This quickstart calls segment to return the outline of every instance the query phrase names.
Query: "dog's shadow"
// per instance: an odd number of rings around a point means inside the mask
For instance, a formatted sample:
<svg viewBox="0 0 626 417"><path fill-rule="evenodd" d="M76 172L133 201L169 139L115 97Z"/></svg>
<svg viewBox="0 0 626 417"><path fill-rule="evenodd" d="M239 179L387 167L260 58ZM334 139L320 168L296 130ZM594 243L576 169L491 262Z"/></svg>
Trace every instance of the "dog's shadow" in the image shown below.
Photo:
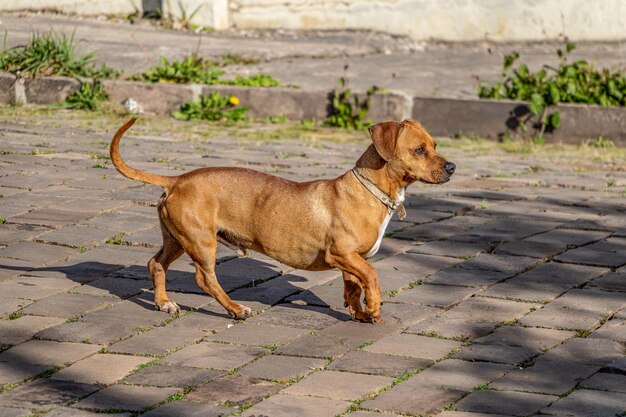
<svg viewBox="0 0 626 417"><path fill-rule="evenodd" d="M348 314L329 308L322 308L327 304L313 294L308 294L309 305L295 304L285 301L290 297L305 291L314 283L305 286L297 285L316 279L299 276L297 270L284 274L277 271L274 265L252 258L225 257L218 260L217 274L219 283L233 300L242 304L251 303L251 307L258 312L279 304L283 307L320 312L341 320L347 320L351 318ZM6 269L22 271L22 277L65 277L79 284L91 287L90 290L103 295L111 295L134 303L149 310L155 310L152 289L152 282L146 266L134 264L130 265L104 263L95 261L85 261L55 266L28 268L13 266L2 266ZM175 262L167 273L167 290L171 297L183 311L196 311L203 314L224 317L229 317L216 301L196 285L195 274L188 268L177 269ZM185 298L182 294L194 294L195 306L185 302ZM202 297L206 297L206 304L212 303L216 308L198 308L202 303ZM227 264L232 268L223 268L225 272L220 274L219 268ZM185 263L184 259L176 262Z"/></svg>

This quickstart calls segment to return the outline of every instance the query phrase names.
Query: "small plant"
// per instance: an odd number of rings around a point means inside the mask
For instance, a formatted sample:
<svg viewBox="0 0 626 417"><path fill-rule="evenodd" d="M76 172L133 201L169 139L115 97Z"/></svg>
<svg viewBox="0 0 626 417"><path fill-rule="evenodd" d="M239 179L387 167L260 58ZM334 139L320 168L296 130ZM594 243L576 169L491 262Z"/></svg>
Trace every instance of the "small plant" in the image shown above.
<svg viewBox="0 0 626 417"><path fill-rule="evenodd" d="M163 82L178 83L216 84L223 74L222 70L215 68L215 62L203 59L193 54L182 60L175 60L169 61L163 57L160 58L160 64L150 69L144 73L131 76L131 79L145 81L155 83Z"/></svg>
<svg viewBox="0 0 626 417"><path fill-rule="evenodd" d="M22 77L55 76L85 77L104 78L115 78L119 76L119 72L106 66L96 67L93 63L95 51L81 56L77 52L73 33L69 36L51 31L43 34L33 33L27 45L10 48L4 47L0 54L0 70L18 75ZM6 32L5 34L5 46L6 44Z"/></svg>
<svg viewBox="0 0 626 417"><path fill-rule="evenodd" d="M558 67L544 65L542 69L533 74L525 63L513 69L513 65L520 57L519 53L514 52L504 57L502 79L490 86L482 80L477 92L480 98L499 99L504 98L529 101L530 114L518 118L519 126L524 132L527 128L526 124L532 116L537 117L538 122L533 126L539 130L539 136L543 136L544 131L557 129L560 125L560 112L550 112L549 107L561 103L581 103L605 106L626 106L626 73L622 71L613 72L608 69L597 69L583 59L572 63L567 63L567 55L575 48L575 44L566 41L564 50L558 48L557 55L560 61Z"/></svg>
<svg viewBox="0 0 626 417"><path fill-rule="evenodd" d="M99 162L93 165L93 168L103 169L107 169L107 167L108 161L102 161L104 162Z"/></svg>
<svg viewBox="0 0 626 417"><path fill-rule="evenodd" d="M9 320L15 320L20 318L24 315L21 309L17 311L13 312L8 316Z"/></svg>
<svg viewBox="0 0 626 417"><path fill-rule="evenodd" d="M488 207L488 203L486 199L483 198L480 203L480 209L486 209Z"/></svg>
<svg viewBox="0 0 626 417"><path fill-rule="evenodd" d="M81 84L79 90L66 98L64 107L74 109L79 109L93 111L99 110L101 102L108 100L108 95L104 90L102 83L95 79L92 83L85 82Z"/></svg>
<svg viewBox="0 0 626 417"><path fill-rule="evenodd" d="M77 247L77 250L80 252L78 253L83 253L87 251L88 250L85 246L81 245Z"/></svg>
<svg viewBox="0 0 626 417"><path fill-rule="evenodd" d="M575 334L574 337L577 338L584 338L588 337L591 332L591 330L587 329L577 329Z"/></svg>
<svg viewBox="0 0 626 417"><path fill-rule="evenodd" d="M0 224L4 224L6 223L6 219L2 216L0 216Z"/></svg>
<svg viewBox="0 0 626 417"><path fill-rule="evenodd" d="M245 119L245 113L249 110L244 107L237 107L239 104L239 99L235 96L223 96L217 92L211 92L209 96L200 96L200 102L189 102L182 104L180 110L173 113L173 117L180 120L189 120L196 119L200 120L217 121L223 120L230 121L240 121Z"/></svg>
<svg viewBox="0 0 626 417"><path fill-rule="evenodd" d="M609 139L606 139L601 136L598 137L594 139L590 139L584 142L583 145L585 147L597 148L602 149L610 149L615 147L614 143Z"/></svg>
<svg viewBox="0 0 626 417"><path fill-rule="evenodd" d="M366 97L361 101L357 94L352 94L350 89L346 87L348 82L345 77L339 78L339 87L334 90L331 102L331 110L324 125L343 128L359 130L368 128L371 124L371 120L366 119L369 109L371 101L371 97L378 91L378 87L374 86L370 87L366 93Z"/></svg>
<svg viewBox="0 0 626 417"><path fill-rule="evenodd" d="M233 81L227 81L221 80L220 84L226 84L239 86L252 87L275 87L280 86L280 82L269 75L262 73L247 77L237 76Z"/></svg>
<svg viewBox="0 0 626 417"><path fill-rule="evenodd" d="M126 234L124 233L120 233L113 236L106 240L106 243L109 244L118 245L122 245Z"/></svg>
<svg viewBox="0 0 626 417"><path fill-rule="evenodd" d="M267 119L268 122L274 124L282 124L286 122L286 118L284 115L280 114L281 115L273 116L268 116Z"/></svg>
<svg viewBox="0 0 626 417"><path fill-rule="evenodd" d="M393 297L397 296L399 291L397 290L399 289L395 289L391 290L388 290L387 292L388 296L393 298Z"/></svg>

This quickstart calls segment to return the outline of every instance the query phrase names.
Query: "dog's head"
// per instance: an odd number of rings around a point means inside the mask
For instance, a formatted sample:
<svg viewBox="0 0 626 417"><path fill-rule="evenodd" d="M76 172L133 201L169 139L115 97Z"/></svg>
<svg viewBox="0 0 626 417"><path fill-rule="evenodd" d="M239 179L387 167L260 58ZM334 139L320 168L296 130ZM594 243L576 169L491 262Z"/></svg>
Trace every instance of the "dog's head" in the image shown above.
<svg viewBox="0 0 626 417"><path fill-rule="evenodd" d="M404 120L403 122L389 121L370 126L369 130L375 149L380 156L388 165L389 170L399 177L407 185L416 181L433 184L439 184L447 182L456 169L456 165L448 161L436 151L436 144L434 140L418 122L413 120Z"/></svg>

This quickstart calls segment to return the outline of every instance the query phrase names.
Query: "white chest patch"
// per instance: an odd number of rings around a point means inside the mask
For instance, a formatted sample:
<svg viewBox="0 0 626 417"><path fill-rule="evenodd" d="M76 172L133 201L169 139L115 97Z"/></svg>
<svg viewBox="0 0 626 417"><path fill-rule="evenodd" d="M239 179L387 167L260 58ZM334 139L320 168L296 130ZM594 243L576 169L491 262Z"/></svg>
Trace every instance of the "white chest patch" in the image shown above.
<svg viewBox="0 0 626 417"><path fill-rule="evenodd" d="M377 240L372 247L363 257L367 259L374 256L378 251L382 242L386 229L392 217L393 212L386 216L379 227ZM398 194L397 202L403 202L405 198L405 191L403 187Z"/></svg>

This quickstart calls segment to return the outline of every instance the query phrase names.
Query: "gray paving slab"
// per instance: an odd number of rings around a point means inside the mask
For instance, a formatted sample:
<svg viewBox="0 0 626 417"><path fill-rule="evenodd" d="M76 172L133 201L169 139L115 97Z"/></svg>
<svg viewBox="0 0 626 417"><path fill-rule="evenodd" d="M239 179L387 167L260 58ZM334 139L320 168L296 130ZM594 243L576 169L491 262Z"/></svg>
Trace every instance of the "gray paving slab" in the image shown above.
<svg viewBox="0 0 626 417"><path fill-rule="evenodd" d="M428 387L423 387L415 391L415 387L404 384L398 384L389 390L381 393L373 399L362 402L361 406L370 409L399 413L407 413L411 415L427 415L432 414L446 407L455 402L465 394L463 391Z"/></svg>
<svg viewBox="0 0 626 417"><path fill-rule="evenodd" d="M560 399L549 406L540 411L545 414L560 416L564 415L578 417L590 417L613 416L623 413L624 405L626 402L626 394L613 392L581 389L575 391L569 395Z"/></svg>
<svg viewBox="0 0 626 417"><path fill-rule="evenodd" d="M415 372L420 369L429 366L433 362L429 359L424 359L376 353L360 350L356 351L351 351L332 362L326 369L357 373L379 375L391 377L399 377L411 372Z"/></svg>
<svg viewBox="0 0 626 417"><path fill-rule="evenodd" d="M97 391L99 387L95 385L77 383L47 379L40 379L19 386L7 392L0 396L0 406L17 407L25 407L35 409L44 409L52 407L64 405Z"/></svg>
<svg viewBox="0 0 626 417"><path fill-rule="evenodd" d="M14 320L4 320L0 321L0 344L7 345L15 345L30 340L35 334L44 329L58 324L64 322L64 319L56 317L47 317L25 315Z"/></svg>
<svg viewBox="0 0 626 417"><path fill-rule="evenodd" d="M364 348L364 350L370 352L412 357L422 359L438 360L448 354L453 350L461 348L462 344L460 342L411 334L398 334L383 338Z"/></svg>
<svg viewBox="0 0 626 417"><path fill-rule="evenodd" d="M337 400L353 401L391 384L394 379L386 377L373 375L366 375L334 371L321 371L313 374L301 381L288 387L284 391L285 394L301 395L309 395Z"/></svg>
<svg viewBox="0 0 626 417"><path fill-rule="evenodd" d="M147 417L168 417L172 416L189 417L225 417L231 414L232 410L228 407L210 404L198 403L184 400L180 400L166 404L144 414Z"/></svg>
<svg viewBox="0 0 626 417"><path fill-rule="evenodd" d="M280 417L281 416L322 417L333 417L348 409L350 402L325 398L308 397L282 394L278 394L270 397L262 402L258 403L251 408L245 411L242 416L249 417L272 416Z"/></svg>
<svg viewBox="0 0 626 417"><path fill-rule="evenodd" d="M188 394L186 398L191 401L212 404L228 404L232 406L240 406L249 403L254 403L283 389L283 385L266 380L239 375L228 375L216 379L206 384L201 385Z"/></svg>
<svg viewBox="0 0 626 417"><path fill-rule="evenodd" d="M139 411L147 407L158 403L181 391L177 388L148 387L124 385L113 385L100 390L72 405L72 407L84 409L111 409L120 410Z"/></svg>
<svg viewBox="0 0 626 417"><path fill-rule="evenodd" d="M281 355L267 355L239 370L238 375L276 381L290 381L322 368L326 365L327 361L323 359L298 357Z"/></svg>
<svg viewBox="0 0 626 417"><path fill-rule="evenodd" d="M162 363L168 364L202 368L208 368L228 371L240 367L269 352L269 350L264 348L206 342L200 343L188 346L162 359Z"/></svg>
<svg viewBox="0 0 626 417"><path fill-rule="evenodd" d="M33 339L13 347L0 353L0 362L33 364L38 365L57 365L62 366L66 364L75 362L100 350L103 346L84 343L59 342Z"/></svg>
<svg viewBox="0 0 626 417"><path fill-rule="evenodd" d="M63 369L51 376L52 379L85 383L90 384L110 385L120 380L130 373L138 367L149 362L150 358L126 355L108 354L97 354L72 364L68 367Z"/></svg>
<svg viewBox="0 0 626 417"><path fill-rule="evenodd" d="M488 413L497 412L503 413L514 416L527 416L537 412L541 409L559 399L555 396L507 391L499 391L485 390L471 393L456 404L455 405L455 410L462 411L468 411Z"/></svg>
<svg viewBox="0 0 626 417"><path fill-rule="evenodd" d="M164 387L175 387L182 388L194 386L211 381L224 374L224 371L212 370L188 367L177 365L172 365L152 364L136 371L123 379L123 381L138 385Z"/></svg>

